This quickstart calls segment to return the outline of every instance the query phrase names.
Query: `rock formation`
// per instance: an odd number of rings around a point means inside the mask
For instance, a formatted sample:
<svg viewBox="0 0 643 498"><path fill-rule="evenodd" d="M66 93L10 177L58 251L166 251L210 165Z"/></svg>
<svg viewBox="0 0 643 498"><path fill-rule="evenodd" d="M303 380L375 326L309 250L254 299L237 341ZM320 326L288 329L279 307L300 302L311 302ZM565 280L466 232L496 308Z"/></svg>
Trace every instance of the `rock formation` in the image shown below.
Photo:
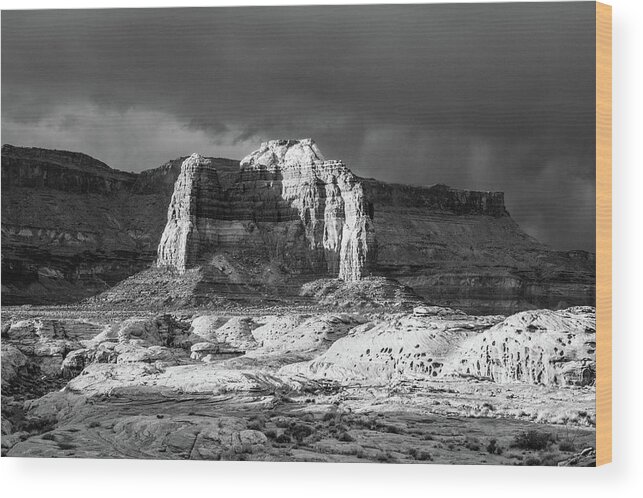
<svg viewBox="0 0 643 498"><path fill-rule="evenodd" d="M283 375L297 375L310 379L320 379L331 380L343 383L357 383L366 382L370 384L383 385L402 379L417 378L430 379L441 376L444 363L450 354L467 338L488 328L503 318L495 316L471 317L449 310L452 314L437 318L421 318L405 315L392 316L384 319L376 319L354 328L346 337L340 338L323 354L308 362L291 364L281 369Z"/></svg>
<svg viewBox="0 0 643 498"><path fill-rule="evenodd" d="M434 317L402 316L368 322L353 329L346 337L338 338L326 352L308 362L290 364L279 371L284 375L297 375L312 379L327 379L344 383L361 382L385 384L398 380L461 377L487 380L501 384L518 383L551 386L582 386L593 385L595 378L595 309L590 307L575 307L560 311L542 310L521 312L504 319L500 316L469 316L446 309Z"/></svg>
<svg viewBox="0 0 643 498"><path fill-rule="evenodd" d="M522 312L512 316L481 334L476 335L463 343L458 352L445 367L445 373L483 378L502 383L517 382L550 385L592 385L595 381L596 359L596 326L595 309L590 307L576 307L559 311L543 310Z"/></svg>
<svg viewBox="0 0 643 498"><path fill-rule="evenodd" d="M66 307L67 318L47 318L57 312L16 308L3 315L2 366L2 456L189 459L224 459L358 461L388 461L382 449L407 462L525 464L529 454L543 464L591 464L595 442L596 406L591 374L595 368L593 345L595 310L589 307L521 312L512 316L471 316L455 309L426 306L404 313L281 313L277 315L167 314L95 313L89 322L85 311ZM546 450L520 446L521 452L505 451L517 445L516 441L535 431L551 433Z"/></svg>
<svg viewBox="0 0 643 498"><path fill-rule="evenodd" d="M112 169L100 161L80 153L3 145L2 150L2 300L4 305L29 303L36 304L73 302L105 290L127 277L149 267L156 257L157 247L166 222L167 208L183 158L139 174L129 173ZM220 170L238 169L238 162L211 158Z"/></svg>
<svg viewBox="0 0 643 498"><path fill-rule="evenodd" d="M373 221L377 238L377 272L408 286L431 302L445 306L453 306L473 312L509 313L528 308L562 308L579 304L593 305L595 297L595 255L582 251L556 252L526 234L510 216L504 205L504 195L499 192L479 192L453 189L443 185L415 186L385 183L374 179L362 179L367 200L373 204L375 213Z"/></svg>
<svg viewBox="0 0 643 498"><path fill-rule="evenodd" d="M349 283L372 274L394 279L432 303L477 312L509 312L538 307L559 308L595 304L594 255L581 251L563 252L551 250L523 232L506 211L502 193L458 190L439 185L427 187L390 184L354 176L341 161L326 161L312 140L269 141L242 161L193 156L175 159L160 167L137 174L121 172L81 153L2 146L2 298L4 304L72 302L102 292L109 302L154 301L159 307L211 303L229 296L297 296L302 285L312 280L340 277ZM344 300L342 289L319 284L301 294L328 304ZM162 267L149 270L155 258Z"/></svg>
<svg viewBox="0 0 643 498"><path fill-rule="evenodd" d="M218 181L217 173L213 166L211 161L196 154L194 154L183 162L180 175L176 181L168 211L168 221L162 236L158 249L158 265L163 266L170 266L182 272L195 265L205 246L216 244L216 234L208 245L210 238L209 220L217 214L217 205L222 204L221 186Z"/></svg>
<svg viewBox="0 0 643 498"><path fill-rule="evenodd" d="M362 185L341 161L325 161L315 143L310 139L272 141L262 144L261 148L243 159L238 177L230 183L220 182L215 168L209 160L194 154L183 163L168 210L168 221L158 249L158 265L174 267L180 272L204 262L206 257L222 252L237 252L245 250L261 254L267 259L287 266L290 272L337 277L348 281L357 280L369 272L375 251L371 219L372 210L365 201Z"/></svg>

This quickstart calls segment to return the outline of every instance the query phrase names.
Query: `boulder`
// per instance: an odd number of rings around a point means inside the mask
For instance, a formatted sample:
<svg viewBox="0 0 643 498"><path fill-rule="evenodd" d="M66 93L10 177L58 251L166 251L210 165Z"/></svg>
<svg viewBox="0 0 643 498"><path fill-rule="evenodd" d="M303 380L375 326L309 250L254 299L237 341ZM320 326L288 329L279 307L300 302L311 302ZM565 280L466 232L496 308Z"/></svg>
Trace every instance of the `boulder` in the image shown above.
<svg viewBox="0 0 643 498"><path fill-rule="evenodd" d="M197 360L202 360L205 356L213 354L219 353L220 349L218 344L207 342L201 342L194 344L191 348L191 353L190 358Z"/></svg>
<svg viewBox="0 0 643 498"><path fill-rule="evenodd" d="M416 379L433 379L441 376L444 362L453 351L457 350L466 339L488 328L499 321L499 317L460 317L448 318L436 317L430 320L406 314L399 314L380 319L375 319L352 328L348 334L332 343L324 353L309 361L284 366L278 372L283 375L308 379L374 385L384 385L399 380Z"/></svg>
<svg viewBox="0 0 643 498"><path fill-rule="evenodd" d="M581 386L594 384L596 369L596 321L594 308L584 307L556 311L550 310L538 310L521 312L511 316L484 332L470 338L449 358L444 370L445 375L459 375L487 379L500 383L523 383L561 386L574 385Z"/></svg>
<svg viewBox="0 0 643 498"><path fill-rule="evenodd" d="M7 386L8 386L20 375L20 371L28 364L28 358L17 348L9 344L1 343L1 381L3 390Z"/></svg>

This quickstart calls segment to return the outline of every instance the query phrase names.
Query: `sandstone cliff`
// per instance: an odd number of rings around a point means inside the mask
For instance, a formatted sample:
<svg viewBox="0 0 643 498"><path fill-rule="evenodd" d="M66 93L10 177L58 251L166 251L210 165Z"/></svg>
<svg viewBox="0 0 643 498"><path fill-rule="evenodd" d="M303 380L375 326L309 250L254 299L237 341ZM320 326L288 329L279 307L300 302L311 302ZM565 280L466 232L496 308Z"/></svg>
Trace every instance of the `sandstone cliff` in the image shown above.
<svg viewBox="0 0 643 498"><path fill-rule="evenodd" d="M346 280L357 280L370 271L375 251L375 240L371 221L372 211L365 199L361 183L341 161L325 161L315 143L310 139L285 141L270 141L242 160L238 176L230 181L220 181L218 173L211 161L194 154L183 163L168 210L168 220L158 249L158 265L171 267L183 272L216 254L237 253L242 249L258 254L266 261L285 266L290 273L337 277Z"/></svg>
<svg viewBox="0 0 643 498"><path fill-rule="evenodd" d="M166 221L167 208L182 159L170 162L158 168L135 174L112 169L103 163L84 154L35 148L25 148L3 145L2 151L2 304L49 303L72 302L105 290L125 278L150 266L155 258L160 236ZM223 169L238 168L237 161L210 159Z"/></svg>
<svg viewBox="0 0 643 498"><path fill-rule="evenodd" d="M554 252L523 232L506 211L502 193L457 190L441 185L427 187L390 184L355 176L341 161L326 161L314 141L308 139L269 141L242 161L194 156L172 160L160 167L137 174L118 171L84 154L7 146L2 147L2 299L5 304L71 302L102 291L147 268L157 259L161 267L182 274L179 286L164 281L176 277L156 270L139 278L145 293L159 301L193 302L162 295L154 289L179 287L199 296L199 302L212 302L212 296L296 295L304 282L320 278L339 277L350 282L371 274L396 279L431 302L479 312L508 312L537 307L560 308L573 305L594 305L594 256L582 251ZM127 302L127 293L142 287L134 282L124 282L112 297ZM316 301L336 301L315 292Z"/></svg>
<svg viewBox="0 0 643 498"><path fill-rule="evenodd" d="M368 201L375 206L373 220L378 246L376 267L380 274L398 280L437 305L454 306L476 312L497 312L508 313L535 307L560 308L580 304L593 305L595 297L595 280L594 255L583 251L561 252L552 250L526 234L510 216L505 207L503 193L456 190L443 185L419 186L391 184L365 178L362 182Z"/></svg>

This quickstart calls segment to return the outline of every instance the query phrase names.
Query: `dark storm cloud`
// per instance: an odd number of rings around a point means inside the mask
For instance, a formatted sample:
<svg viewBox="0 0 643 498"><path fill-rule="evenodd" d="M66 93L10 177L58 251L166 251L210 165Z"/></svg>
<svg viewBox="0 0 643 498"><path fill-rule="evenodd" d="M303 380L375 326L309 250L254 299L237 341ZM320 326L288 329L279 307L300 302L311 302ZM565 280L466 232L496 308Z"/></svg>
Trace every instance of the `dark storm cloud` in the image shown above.
<svg viewBox="0 0 643 498"><path fill-rule="evenodd" d="M99 157L115 167L140 170L200 147L202 153L241 157L263 138L314 136L327 157L344 159L356 173L392 181L427 184L446 183L461 187L505 191L509 210L528 231L558 248L594 248L594 3L584 3L234 8L2 12L2 101L3 141L31 145L55 146L53 139Z"/></svg>

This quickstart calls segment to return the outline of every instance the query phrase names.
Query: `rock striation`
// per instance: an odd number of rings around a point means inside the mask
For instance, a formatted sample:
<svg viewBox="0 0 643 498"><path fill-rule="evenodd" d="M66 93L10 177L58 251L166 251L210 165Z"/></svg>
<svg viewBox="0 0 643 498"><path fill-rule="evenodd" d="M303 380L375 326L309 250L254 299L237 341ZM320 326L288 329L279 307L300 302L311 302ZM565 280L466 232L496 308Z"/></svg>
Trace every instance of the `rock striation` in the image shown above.
<svg viewBox="0 0 643 498"><path fill-rule="evenodd" d="M595 353L595 309L591 307L573 307L561 311L541 310L521 312L504 319L500 316L471 316L449 309L443 309L434 316L418 316L400 315L367 322L354 328L344 337L338 338L327 351L310 361L286 365L279 371L283 375L301 376L305 378L331 380L344 383L366 382L380 385L403 380L463 377L467 379L485 380L501 384L523 384L553 386L592 386L595 381L596 358Z"/></svg>
<svg viewBox="0 0 643 498"><path fill-rule="evenodd" d="M3 145L2 151L2 304L51 304L72 302L103 291L129 276L149 267L155 259L161 234L166 223L167 208L183 158L171 161L158 168L137 174L118 171L87 155L73 152ZM238 170L238 161L210 158L220 171Z"/></svg>
<svg viewBox="0 0 643 498"><path fill-rule="evenodd" d="M218 180L217 172L214 168L211 161L197 154L194 154L183 162L180 175L176 181L168 212L168 221L163 233L158 249L158 265L163 266L170 266L182 272L196 264L199 256L208 245L215 245L217 236L208 226L212 216L216 216L217 208L222 202L221 187Z"/></svg>
<svg viewBox="0 0 643 498"><path fill-rule="evenodd" d="M230 297L237 299L299 296L333 305L370 292L368 284L363 291L327 282L336 277L348 284L361 283L371 275L399 281L398 290L379 294L401 297L406 286L431 304L454 307L477 313L508 313L531 308L561 308L595 304L595 255L581 251L563 252L551 250L523 232L507 212L502 193L459 190L440 185L410 186L357 177L341 161L327 161L313 140L271 140L241 161L195 156L176 158L160 167L137 174L118 171L82 153L7 146L2 147L2 297L4 305L70 303L98 293L111 303L155 302L158 307L214 303ZM305 283L321 279L318 284L302 288Z"/></svg>
<svg viewBox="0 0 643 498"><path fill-rule="evenodd" d="M422 318L401 314L388 316L383 319L374 319L356 327L347 335L335 341L326 352L307 362L290 364L280 370L280 374L298 376L309 379L330 380L342 383L363 383L375 385L383 385L404 379L430 379L441 376L444 363L457 347L469 337L486 329L503 318L492 316L472 317L453 310L443 309L446 313L440 318Z"/></svg>
<svg viewBox="0 0 643 498"><path fill-rule="evenodd" d="M158 250L158 265L172 267L182 273L218 253L237 252L242 248L260 255L277 264L286 265L291 273L337 277L349 281L358 280L371 270L375 252L375 238L372 222L372 207L366 202L362 186L357 177L340 161L326 161L312 139L297 140L275 140L264 143L260 148L242 160L238 176L231 182L219 179L218 172L210 161L196 154L185 160L176 183L168 211L168 220Z"/></svg>
<svg viewBox="0 0 643 498"><path fill-rule="evenodd" d="M596 357L596 326L595 309L591 307L575 307L564 310L556 311L547 310L527 311L510 316L502 322L464 342L444 370L446 374L462 375L491 380L500 383L523 383L566 386L575 385L580 386L593 385L595 381Z"/></svg>
<svg viewBox="0 0 643 498"><path fill-rule="evenodd" d="M384 461L383 451L394 453L400 461L416 461L517 464L535 454L542 464L591 465L594 456L596 413L593 382L595 309L588 307L523 312L510 316L472 316L451 308L418 305L411 313L281 313L272 315L183 312L174 314L97 313L88 322L87 311L64 307L65 319L56 311L15 310L2 319L2 456L188 459L296 460L346 457L353 461ZM517 444L537 431L549 441L545 457L542 448ZM555 424L564 429L564 437L551 437ZM504 448L520 447L519 458Z"/></svg>
<svg viewBox="0 0 643 498"><path fill-rule="evenodd" d="M509 214L504 205L504 195L500 192L479 192L453 189L444 185L416 186L386 183L373 179L362 179L367 200L376 207L373 222L377 238L377 256L376 267L378 274L397 280L431 302L443 306L454 306L475 313L508 313L531 308L563 308L574 305L593 305L595 301L595 256L584 251L554 251L526 234Z"/></svg>

